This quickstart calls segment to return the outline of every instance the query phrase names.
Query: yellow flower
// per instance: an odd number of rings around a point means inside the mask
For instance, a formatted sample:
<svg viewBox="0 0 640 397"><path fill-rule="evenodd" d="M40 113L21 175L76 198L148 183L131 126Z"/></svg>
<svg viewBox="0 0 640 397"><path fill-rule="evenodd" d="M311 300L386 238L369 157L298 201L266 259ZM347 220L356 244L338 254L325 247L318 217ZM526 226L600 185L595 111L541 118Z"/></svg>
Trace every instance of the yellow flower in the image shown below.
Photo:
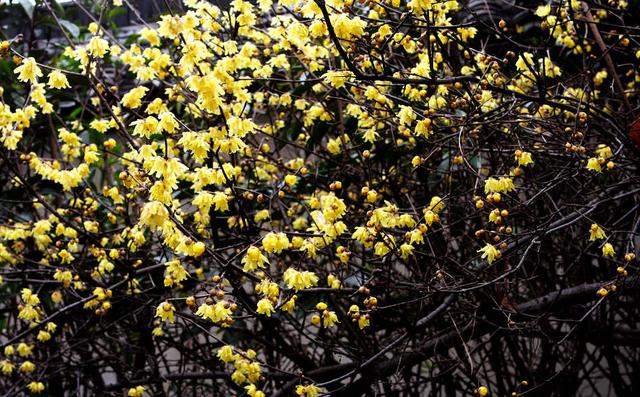
<svg viewBox="0 0 640 397"><path fill-rule="evenodd" d="M264 298L257 302L257 308L256 312L267 316L270 317L273 312L274 312L274 308L272 303L269 299L265 298Z"/></svg>
<svg viewBox="0 0 640 397"><path fill-rule="evenodd" d="M339 88L344 87L346 82L354 78L355 77L353 73L349 71L328 71L324 76L324 81L328 84L335 88Z"/></svg>
<svg viewBox="0 0 640 397"><path fill-rule="evenodd" d="M171 304L166 301L157 306L155 317L160 317L163 321L169 321L170 323L174 323L175 319L174 320L175 307Z"/></svg>
<svg viewBox="0 0 640 397"><path fill-rule="evenodd" d="M519 56L518 60L516 62L516 67L518 71L521 71L528 72L530 67L535 64L534 63L534 56L533 54L528 52L524 52L523 54Z"/></svg>
<svg viewBox="0 0 640 397"><path fill-rule="evenodd" d="M159 121L157 127L159 131L165 131L171 134L175 132L179 128L179 124L173 113L168 111L164 111L159 114Z"/></svg>
<svg viewBox="0 0 640 397"><path fill-rule="evenodd" d="M52 333L56 331L57 327L57 325L56 324L52 322L48 322L46 325L46 329L47 331Z"/></svg>
<svg viewBox="0 0 640 397"><path fill-rule="evenodd" d="M284 281L289 289L294 289L296 292L300 290L309 288L318 284L319 278L314 272L304 271L301 272L289 267L284 273L283 276Z"/></svg>
<svg viewBox="0 0 640 397"><path fill-rule="evenodd" d="M217 353L217 357L222 361L226 363L232 362L236 361L239 357L238 355L234 354L233 347L229 345L225 345L219 349Z"/></svg>
<svg viewBox="0 0 640 397"><path fill-rule="evenodd" d="M20 367L20 371L24 373L28 373L34 371L36 368L35 364L30 361L26 361L22 363Z"/></svg>
<svg viewBox="0 0 640 397"><path fill-rule="evenodd" d="M227 321L231 320L231 311L229 303L224 301L220 301L212 305L206 304L201 305L198 309L195 314L205 319L209 319L215 323L227 322Z"/></svg>
<svg viewBox="0 0 640 397"><path fill-rule="evenodd" d="M312 384L306 386L300 385L299 384L296 388L296 392L299 396L308 397L318 397L319 393L322 392L322 389Z"/></svg>
<svg viewBox="0 0 640 397"><path fill-rule="evenodd" d="M488 244L487 245L476 252L482 253L481 259L485 259L485 257L487 261L490 265L491 264L498 258L499 259L501 255L501 253L494 245Z"/></svg>
<svg viewBox="0 0 640 397"><path fill-rule="evenodd" d="M297 177L294 175L290 174L286 176L285 176L284 180L285 182L288 186L292 187L296 184L297 180Z"/></svg>
<svg viewBox="0 0 640 397"><path fill-rule="evenodd" d="M13 372L15 368L15 364L5 359L5 360L0 361L0 371L5 375L9 375Z"/></svg>
<svg viewBox="0 0 640 397"><path fill-rule="evenodd" d="M269 263L267 258L261 253L260 249L254 246L248 248L246 255L243 258L241 262L244 265L243 270L244 272L248 272L257 270L257 268L264 268L264 263Z"/></svg>
<svg viewBox="0 0 640 397"><path fill-rule="evenodd" d="M32 57L28 57L22 61L21 65L17 67L14 71L14 73L19 74L18 79L23 82L27 82L36 83L38 77L40 77L43 75L41 69L37 65L36 60Z"/></svg>
<svg viewBox="0 0 640 397"><path fill-rule="evenodd" d="M428 205L429 209L430 210L437 214L437 213L441 212L444 207L444 203L443 199L437 196L435 196L431 198L429 206Z"/></svg>
<svg viewBox="0 0 640 397"><path fill-rule="evenodd" d="M595 151L598 155L598 156L603 158L605 159L612 156L613 154L612 149L608 146L600 143Z"/></svg>
<svg viewBox="0 0 640 397"><path fill-rule="evenodd" d="M297 299L297 295L293 295L292 297L281 306L281 310L286 312L291 313L295 310L296 306Z"/></svg>
<svg viewBox="0 0 640 397"><path fill-rule="evenodd" d="M600 226L596 224L592 224L590 228L590 236L589 241L594 241L600 239L605 239L606 235L604 231Z"/></svg>
<svg viewBox="0 0 640 397"><path fill-rule="evenodd" d="M543 18L551 14L551 5L547 4L547 5L539 5L535 12L535 15L541 18Z"/></svg>
<svg viewBox="0 0 640 397"><path fill-rule="evenodd" d="M258 390L254 383L249 385L245 386L245 390L247 391L247 395L249 395L249 397L265 397L265 395L262 391Z"/></svg>
<svg viewBox="0 0 640 397"><path fill-rule="evenodd" d="M333 14L330 16L330 20L334 28L334 30L338 38L346 40L351 40L352 38L362 36L364 33L364 29L367 23L358 17L352 19L345 13L340 13L338 14Z"/></svg>
<svg viewBox="0 0 640 397"><path fill-rule="evenodd" d="M323 325L324 328L329 328L334 326L337 321L339 323L336 313L334 311L324 310L322 315Z"/></svg>
<svg viewBox="0 0 640 397"><path fill-rule="evenodd" d="M432 125L431 127L432 122L431 119L427 118L426 119L419 121L416 125L415 130L415 134L423 137L428 138L432 131Z"/></svg>
<svg viewBox="0 0 640 397"><path fill-rule="evenodd" d="M32 351L33 347L23 342L18 345L18 346L16 350L21 357L26 357L32 354Z"/></svg>
<svg viewBox="0 0 640 397"><path fill-rule="evenodd" d="M602 252L603 256L608 256L613 257L615 254L614 248L613 248L612 244L608 243L605 243L602 247Z"/></svg>
<svg viewBox="0 0 640 397"><path fill-rule="evenodd" d="M149 89L143 86L135 87L123 96L121 101L122 105L128 108L133 109L140 107L142 103L142 99L148 90Z"/></svg>
<svg viewBox="0 0 640 397"><path fill-rule="evenodd" d="M41 342L45 342L51 339L51 335L49 332L42 330L38 331L37 340Z"/></svg>
<svg viewBox="0 0 640 397"><path fill-rule="evenodd" d="M385 256L396 246L394 237L390 235L386 235L383 240L376 243L374 247L374 251L375 255L380 256Z"/></svg>
<svg viewBox="0 0 640 397"><path fill-rule="evenodd" d="M334 139L332 138L328 140L327 145L327 149L332 155L336 155L340 153L342 149L342 147L341 149L342 143L340 139Z"/></svg>
<svg viewBox="0 0 640 397"><path fill-rule="evenodd" d="M97 36L91 38L88 44L89 53L93 56L97 58L103 58L106 54L109 48L109 43L104 39Z"/></svg>
<svg viewBox="0 0 640 397"><path fill-rule="evenodd" d="M176 283L179 283L187 279L188 273L182 265L180 261L176 259L171 261L167 261L165 264L165 276L164 285L167 287L172 286Z"/></svg>
<svg viewBox="0 0 640 397"><path fill-rule="evenodd" d="M60 89L69 88L70 86L66 77L60 70L55 70L50 73L47 85L51 88L56 89Z"/></svg>
<svg viewBox="0 0 640 397"><path fill-rule="evenodd" d="M141 223L152 228L152 230L163 225L168 220L169 216L168 211L162 203L157 201L153 201L145 204L141 213L140 218L140 223Z"/></svg>
<svg viewBox="0 0 640 397"><path fill-rule="evenodd" d="M586 167L589 170L600 173L602 171L601 164L598 158L593 157L588 159Z"/></svg>
<svg viewBox="0 0 640 397"><path fill-rule="evenodd" d="M56 290L57 291L52 292L51 294L51 298L54 303L61 303L63 298L61 292Z"/></svg>
<svg viewBox="0 0 640 397"><path fill-rule="evenodd" d="M498 179L491 177L486 180L484 189L485 193L497 193L495 192L501 193L513 191L516 189L511 178L505 177L501 177Z"/></svg>
<svg viewBox="0 0 640 397"><path fill-rule="evenodd" d="M516 150L514 155L516 160L517 161L519 166L526 166L533 163L532 157L531 153L522 151L520 150Z"/></svg>
<svg viewBox="0 0 640 397"><path fill-rule="evenodd" d="M484 397L488 395L488 388L484 386L480 386L477 390L477 394L481 397Z"/></svg>
<svg viewBox="0 0 640 397"><path fill-rule="evenodd" d="M45 390L45 386L42 382L38 382L34 381L28 384L27 387L30 391L30 392L34 394L38 394Z"/></svg>
<svg viewBox="0 0 640 397"><path fill-rule="evenodd" d="M137 386L133 388L129 388L127 396L130 397L143 397L145 390L146 389L142 386Z"/></svg>
<svg viewBox="0 0 640 397"><path fill-rule="evenodd" d="M106 132L110 127L110 124L108 120L102 119L95 119L90 122L90 127L99 132L102 133ZM105 148L107 146L106 142L105 144Z"/></svg>
<svg viewBox="0 0 640 397"><path fill-rule="evenodd" d="M331 288L337 289L341 288L342 283L341 282L334 274L329 274L327 277L327 285Z"/></svg>
<svg viewBox="0 0 640 397"><path fill-rule="evenodd" d="M135 135L142 136L148 138L152 135L158 132L158 122L156 118L152 116L149 116L143 119L139 119L132 122L131 125L134 126L133 133ZM127 94L126 93L125 98Z"/></svg>
<svg viewBox="0 0 640 397"><path fill-rule="evenodd" d="M438 223L440 218L438 214L433 211L429 210L426 210L424 214L424 218L427 225L430 226L434 223Z"/></svg>
<svg viewBox="0 0 640 397"><path fill-rule="evenodd" d="M30 305L36 305L40 303L40 301L36 293L35 295L31 290L27 288L23 288L21 291L21 297L24 302Z"/></svg>
<svg viewBox="0 0 640 397"><path fill-rule="evenodd" d="M268 218L269 218L270 214L268 209L264 209L259 211L254 215L254 222L259 223L263 221ZM294 229L299 230L305 227L305 226L300 227L296 227L296 222L300 223L300 219L304 221L307 221L303 218L298 218L293 222L294 226Z"/></svg>
<svg viewBox="0 0 640 397"><path fill-rule="evenodd" d="M285 233L276 233L270 232L263 238L262 245L264 250L269 253L280 253L284 250L289 248L290 243Z"/></svg>
<svg viewBox="0 0 640 397"><path fill-rule="evenodd" d="M401 257L406 260L407 259L412 255L415 248L414 246L410 244L405 243L400 246Z"/></svg>
<svg viewBox="0 0 640 397"><path fill-rule="evenodd" d="M265 279L263 279L255 288L256 292L263 294L270 298L274 300L278 297L280 292L279 287L277 283L271 282Z"/></svg>
<svg viewBox="0 0 640 397"><path fill-rule="evenodd" d="M364 314L366 315L360 315L360 317L358 319L358 325L360 329L363 329L369 326L370 326L370 318L368 314Z"/></svg>
<svg viewBox="0 0 640 397"><path fill-rule="evenodd" d="M229 210L229 206L228 204L229 200L229 196L223 192L216 192L213 196L212 200L216 210L222 212L228 211Z"/></svg>

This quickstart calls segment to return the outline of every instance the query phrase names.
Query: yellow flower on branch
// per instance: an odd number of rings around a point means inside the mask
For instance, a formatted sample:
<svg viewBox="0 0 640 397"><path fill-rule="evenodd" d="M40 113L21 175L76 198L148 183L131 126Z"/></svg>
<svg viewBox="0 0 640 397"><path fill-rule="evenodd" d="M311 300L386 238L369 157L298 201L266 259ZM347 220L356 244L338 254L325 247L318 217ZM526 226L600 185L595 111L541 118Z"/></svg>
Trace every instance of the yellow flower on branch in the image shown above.
<svg viewBox="0 0 640 397"><path fill-rule="evenodd" d="M603 256L607 256L612 257L615 255L615 252L612 244L610 243L605 243L602 247L602 252Z"/></svg>
<svg viewBox="0 0 640 397"><path fill-rule="evenodd" d="M36 61L32 56L27 58L23 59L21 64L14 71L14 73L18 74L18 80L24 82L37 83L37 78L43 76L41 69L37 65Z"/></svg>
<svg viewBox="0 0 640 397"><path fill-rule="evenodd" d="M486 244L484 247L477 251L478 253L482 253L481 257L482 259L486 259L489 264L492 264L495 260L500 258L502 254L501 253L494 245L490 244Z"/></svg>
<svg viewBox="0 0 640 397"><path fill-rule="evenodd" d="M600 239L604 239L607 237L604 231L600 226L596 224L592 224L590 228L590 236L589 241L594 241Z"/></svg>
<svg viewBox="0 0 640 397"><path fill-rule="evenodd" d="M49 74L49 78L47 84L51 88L56 89L60 89L69 88L70 86L66 77L60 70L54 70Z"/></svg>
<svg viewBox="0 0 640 397"><path fill-rule="evenodd" d="M171 322L169 323L174 323L175 319L174 320L175 307L171 304L166 301L162 303L157 307L155 316L161 318L161 320Z"/></svg>
<svg viewBox="0 0 640 397"><path fill-rule="evenodd" d="M274 311L275 310L273 305L271 301L267 298L264 298L257 302L257 307L256 311L258 314L262 314L268 316L269 318Z"/></svg>

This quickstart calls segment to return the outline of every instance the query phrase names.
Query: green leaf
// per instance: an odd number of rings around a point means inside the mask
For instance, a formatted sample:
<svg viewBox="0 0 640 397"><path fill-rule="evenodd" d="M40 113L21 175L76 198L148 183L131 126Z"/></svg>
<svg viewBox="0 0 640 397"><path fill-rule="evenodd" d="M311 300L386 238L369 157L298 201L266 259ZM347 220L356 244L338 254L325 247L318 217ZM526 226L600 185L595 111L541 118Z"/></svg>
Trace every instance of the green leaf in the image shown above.
<svg viewBox="0 0 640 397"><path fill-rule="evenodd" d="M69 120L72 120L77 119L77 118L80 114L82 111L82 107L77 107L77 108L73 110L69 116Z"/></svg>
<svg viewBox="0 0 640 397"><path fill-rule="evenodd" d="M75 24L69 21L64 19L60 19L59 22L61 26L70 33L72 37L77 38L80 34L80 28Z"/></svg>
<svg viewBox="0 0 640 397"><path fill-rule="evenodd" d="M51 4L55 10L58 15L64 15L65 13L65 11L63 7L55 0L49 0Z"/></svg>
<svg viewBox="0 0 640 397"><path fill-rule="evenodd" d="M34 12L36 3L35 0L18 0L20 4L29 18L32 19L33 17Z"/></svg>
<svg viewBox="0 0 640 397"><path fill-rule="evenodd" d="M120 15L122 15L126 14L126 9L123 7L115 7L108 11L106 17L107 15L107 19L110 20Z"/></svg>

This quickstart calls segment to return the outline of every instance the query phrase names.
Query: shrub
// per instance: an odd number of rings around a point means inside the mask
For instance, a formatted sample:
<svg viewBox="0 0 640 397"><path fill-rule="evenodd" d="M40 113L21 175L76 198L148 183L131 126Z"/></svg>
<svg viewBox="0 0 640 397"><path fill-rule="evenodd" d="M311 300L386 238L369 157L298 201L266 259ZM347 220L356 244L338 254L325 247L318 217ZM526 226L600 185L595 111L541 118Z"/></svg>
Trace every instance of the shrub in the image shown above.
<svg viewBox="0 0 640 397"><path fill-rule="evenodd" d="M1 387L9 394L92 395L295 395L501 395L525 393L576 395L604 375L619 396L638 391L637 306L638 138L632 124L637 103L638 10L622 1L596 2L565 1L519 8L520 14L489 12L472 2L432 1L233 1L227 8L196 0L188 0L123 39L110 21L118 4L79 9L95 21L79 29L51 1L36 4L30 23L48 23L53 34L45 52L34 37L17 36L1 43L2 102L0 110L2 321Z"/></svg>

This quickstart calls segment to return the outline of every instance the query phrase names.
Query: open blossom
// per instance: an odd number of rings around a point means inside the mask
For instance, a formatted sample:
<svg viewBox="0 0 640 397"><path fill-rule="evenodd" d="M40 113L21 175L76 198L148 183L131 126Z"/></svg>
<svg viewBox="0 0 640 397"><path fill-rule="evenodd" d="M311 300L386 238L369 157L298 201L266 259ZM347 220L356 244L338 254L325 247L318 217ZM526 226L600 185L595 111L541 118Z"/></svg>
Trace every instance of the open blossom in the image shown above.
<svg viewBox="0 0 640 397"><path fill-rule="evenodd" d="M225 345L219 349L217 353L217 357L224 362L227 363L235 361L238 359L238 355L234 353L233 347L229 345Z"/></svg>
<svg viewBox="0 0 640 397"><path fill-rule="evenodd" d="M158 306L156 310L156 317L160 317L163 321L167 321L171 323L174 323L175 319L174 320L175 307L171 304L167 302L164 302L159 305Z"/></svg>
<svg viewBox="0 0 640 397"><path fill-rule="evenodd" d="M615 254L615 252L612 244L610 243L605 243L602 248L602 252L603 256L608 256L613 257Z"/></svg>
<svg viewBox="0 0 640 397"><path fill-rule="evenodd" d="M482 259L486 259L489 264L492 264L496 259L500 258L501 254L501 253L494 245L488 244L484 246L484 247L477 251L477 252L482 253L481 257Z"/></svg>
<svg viewBox="0 0 640 397"><path fill-rule="evenodd" d="M49 78L47 84L50 88L59 89L69 88L70 86L66 77L60 70L54 70L49 74Z"/></svg>
<svg viewBox="0 0 640 397"><path fill-rule="evenodd" d="M148 88L143 86L135 87L123 96L121 101L122 105L128 108L133 109L140 107L142 103L142 99L148 90Z"/></svg>
<svg viewBox="0 0 640 397"><path fill-rule="evenodd" d="M104 39L97 36L93 36L90 40L88 44L88 50L91 55L98 58L103 58L106 54L109 49L109 43Z"/></svg>
<svg viewBox="0 0 640 397"><path fill-rule="evenodd" d="M340 88L345 86L346 82L351 80L355 77L353 73L349 71L328 71L324 76L325 82L335 88Z"/></svg>
<svg viewBox="0 0 640 397"><path fill-rule="evenodd" d="M149 202L144 206L140 216L140 223L148 226L154 229L163 226L165 222L167 222L169 215L168 211L162 203L157 201Z"/></svg>
<svg viewBox="0 0 640 397"><path fill-rule="evenodd" d="M33 381L28 384L27 387L30 391L30 392L34 394L38 394L45 390L45 385L41 382Z"/></svg>
<svg viewBox="0 0 640 397"><path fill-rule="evenodd" d="M267 258L263 255L258 247L252 246L248 248L246 255L243 258L241 262L244 266L242 271L248 272L257 270L259 268L264 268L264 264L269 262Z"/></svg>
<svg viewBox="0 0 640 397"><path fill-rule="evenodd" d="M266 252L273 253L280 253L284 250L288 249L290 245L290 242L285 233L276 233L270 232L263 238L262 243L263 248Z"/></svg>
<svg viewBox="0 0 640 397"><path fill-rule="evenodd" d="M18 79L23 82L27 82L36 83L38 77L42 77L42 71L37 65L36 61L33 57L29 57L24 59L20 65L16 68L14 72L18 75Z"/></svg>
<svg viewBox="0 0 640 397"><path fill-rule="evenodd" d="M519 166L527 166L533 163L533 161L531 153L529 152L524 151L520 150L516 150L514 156Z"/></svg>
<svg viewBox="0 0 640 397"><path fill-rule="evenodd" d="M335 324L339 322L336 314L334 311L324 310L322 314L322 323L324 328L330 328L334 326Z"/></svg>
<svg viewBox="0 0 640 397"><path fill-rule="evenodd" d="M195 314L205 319L208 319L215 323L220 323L225 322L224 326L231 318L232 311L231 311L229 302L221 301L214 304L203 303L198 309Z"/></svg>
<svg viewBox="0 0 640 397"><path fill-rule="evenodd" d="M296 388L296 394L297 394L302 397L317 397L320 395L318 394L322 392L322 389L313 384L308 385L304 386L299 384Z"/></svg>
<svg viewBox="0 0 640 397"><path fill-rule="evenodd" d="M130 388L128 391L127 396L130 397L143 397L145 390L146 389L142 386L135 386L137 387Z"/></svg>
<svg viewBox="0 0 640 397"><path fill-rule="evenodd" d="M134 33L117 31L108 7L129 2L106 0L86 13L96 13L93 23L77 32L68 20L58 24L70 41L63 51L33 38L0 42L0 57L9 71L0 70L0 181L8 199L0 199L0 306L10 320L2 322L2 340L8 342L0 361L0 383L14 394L56 394L76 383L89 394L101 394L92 372L123 372L112 392L130 397L170 394L227 394L265 397L265 392L308 397L336 394L407 394L430 387L429 369L412 358L447 361L450 395L495 395L495 372L509 375L515 393L534 391L512 367L515 361L535 362L539 373L553 373L575 349L601 357L595 338L580 338L585 326L567 334L565 345L550 343L548 356L560 361L539 359L539 333L514 333L523 342L503 360L485 360L482 370L468 374L458 361L482 362L487 352L500 351L502 320L472 323L493 302L511 313L516 305L522 321L547 313L562 331L576 324L556 310L593 303L595 296L621 297L636 276L636 157L634 141L640 149L640 119L629 111L640 107L640 72L629 59L640 56L640 42L628 28L628 0L603 2L548 1L516 7L527 23L514 23L513 15L481 24L466 2L421 0L374 2L302 0L233 0L223 8L207 0L184 0ZM588 312L584 322L623 321L636 305L604 301L601 310ZM446 357L466 342L474 347L467 356ZM599 24L609 55L592 41ZM570 264L586 249L589 256L584 267ZM561 290L562 305L542 301ZM607 222L607 232L597 224L580 226L583 220ZM45 8L37 7L38 20L45 21ZM622 70L615 74L606 55ZM594 291L583 294L581 283Z"/></svg>
<svg viewBox="0 0 640 397"><path fill-rule="evenodd" d="M287 186L292 187L296 184L297 180L297 178L295 175L291 174L285 176L284 180Z"/></svg>
<svg viewBox="0 0 640 397"><path fill-rule="evenodd" d="M6 359L0 361L0 370L4 375L8 375L12 374L15 369L15 364L10 361Z"/></svg>
<svg viewBox="0 0 640 397"><path fill-rule="evenodd" d="M36 366L33 362L29 361L24 361L20 366L19 368L20 372L27 373L33 372L36 368Z"/></svg>
<svg viewBox="0 0 640 397"><path fill-rule="evenodd" d="M333 26L336 34L338 38L345 40L350 40L356 37L362 36L364 33L364 27L366 26L366 22L359 18L360 17L351 18L345 13L340 13L331 15L330 19Z"/></svg>
<svg viewBox="0 0 640 397"><path fill-rule="evenodd" d="M586 167L589 170L599 173L602 171L601 162L599 158L593 157L588 159Z"/></svg>
<svg viewBox="0 0 640 397"><path fill-rule="evenodd" d="M441 197L437 196L435 196L431 198L428 208L436 214L441 212L444 208L444 201Z"/></svg>
<svg viewBox="0 0 640 397"><path fill-rule="evenodd" d="M485 193L504 193L514 191L515 187L512 179L508 177L501 177L498 179L491 177L486 180L484 189Z"/></svg>
<svg viewBox="0 0 640 397"><path fill-rule="evenodd" d="M545 5L542 5L538 6L535 12L535 14L539 17L543 18L547 16L551 13L551 5L549 4Z"/></svg>
<svg viewBox="0 0 640 397"><path fill-rule="evenodd" d="M589 241L594 241L600 239L605 239L606 235L604 231L600 226L596 224L592 224L590 228L590 236Z"/></svg>
<svg viewBox="0 0 640 397"><path fill-rule="evenodd" d="M297 292L297 291L311 287L317 285L319 280L317 275L313 272L305 271L300 272L292 268L288 268L284 273L283 278L288 288L293 289Z"/></svg>
<svg viewBox="0 0 640 397"><path fill-rule="evenodd" d="M272 303L269 299L265 298L264 298L259 301L258 300L256 312L267 316L270 317L271 315L274 311L274 307Z"/></svg>

